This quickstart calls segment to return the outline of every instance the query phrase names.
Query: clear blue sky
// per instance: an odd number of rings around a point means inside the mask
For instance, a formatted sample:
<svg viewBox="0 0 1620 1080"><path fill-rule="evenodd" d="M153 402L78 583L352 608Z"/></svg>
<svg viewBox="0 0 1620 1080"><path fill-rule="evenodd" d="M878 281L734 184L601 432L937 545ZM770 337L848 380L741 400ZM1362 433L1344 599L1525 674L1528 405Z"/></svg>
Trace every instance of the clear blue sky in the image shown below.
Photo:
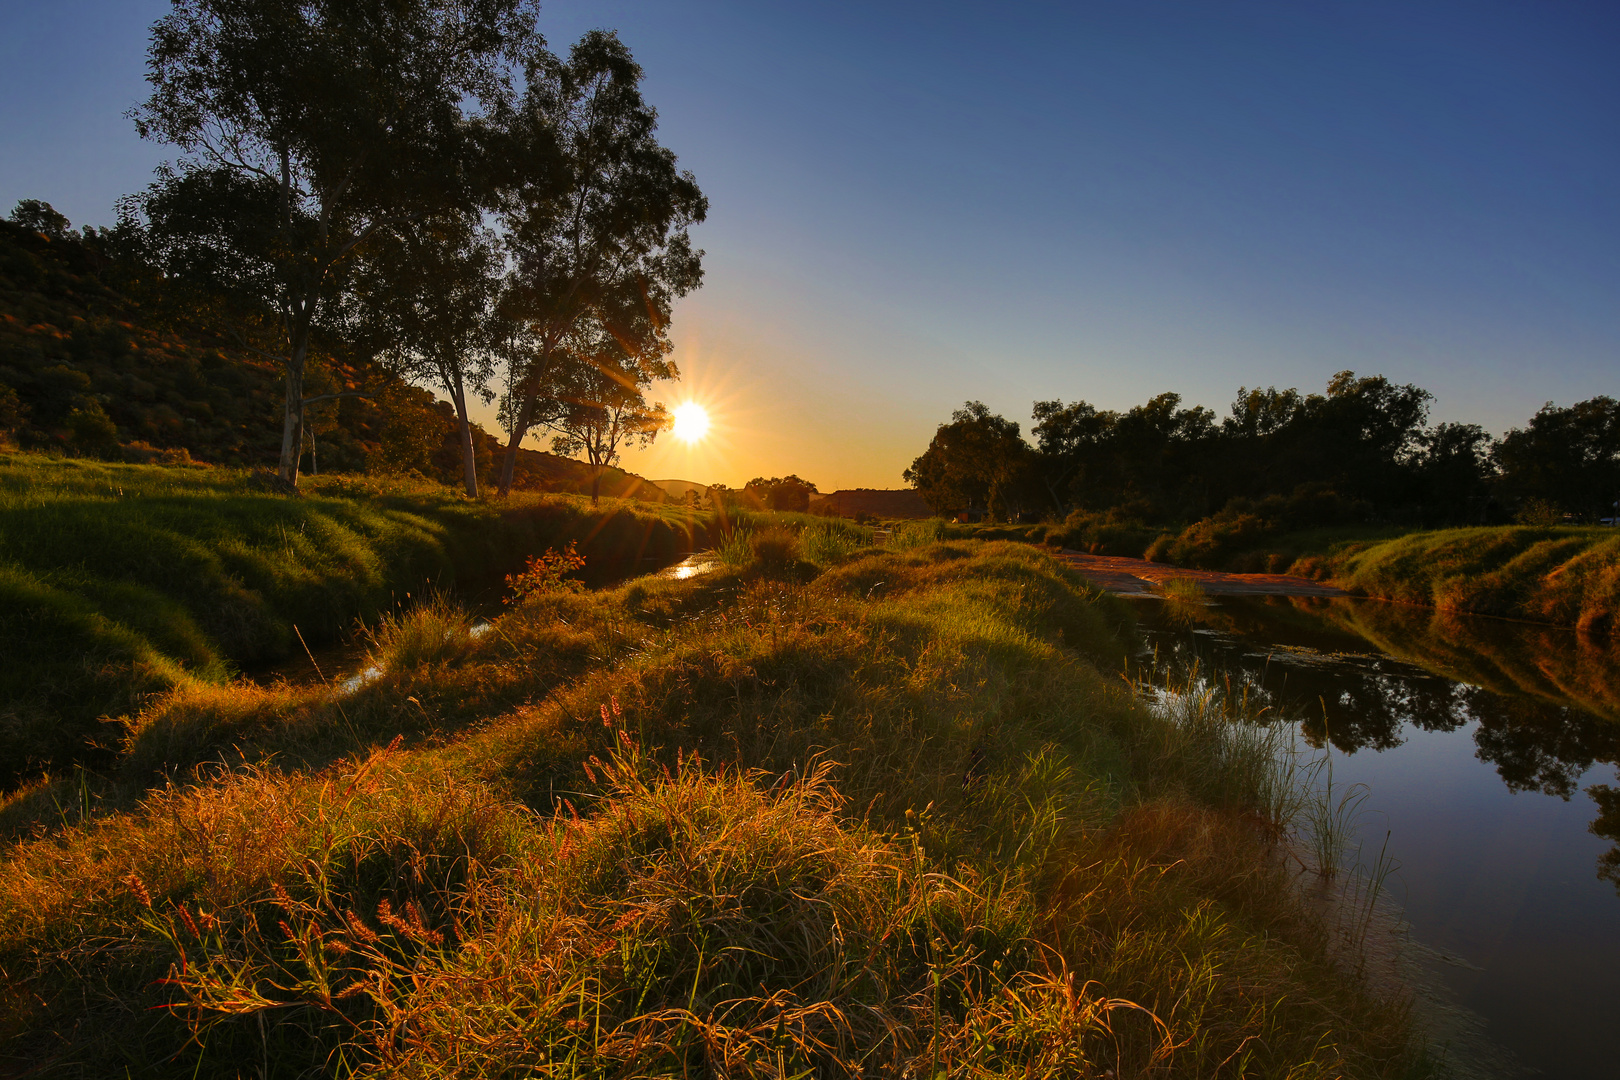
<svg viewBox="0 0 1620 1080"><path fill-rule="evenodd" d="M665 446L625 463L653 475L738 483L757 473L797 472L823 486L892 486L941 420L969 397L1026 424L1032 400L1059 396L1121 409L1166 389L1224 412L1239 384L1320 387L1342 367L1418 383L1437 394L1436 419L1477 420L1499 434L1551 398L1565 404L1620 387L1620 3L1121 2L1056 4L551 3L542 9L543 32L558 50L592 26L616 28L644 65L665 138L709 194L713 213L696 238L709 252L707 285L677 310L678 357L690 377L662 397L707 401L718 415L717 439L695 451ZM144 184L164 149L139 142L121 112L143 95L145 28L167 5L149 0L0 1L0 212L22 197L46 198L78 223L108 223L115 198Z"/></svg>

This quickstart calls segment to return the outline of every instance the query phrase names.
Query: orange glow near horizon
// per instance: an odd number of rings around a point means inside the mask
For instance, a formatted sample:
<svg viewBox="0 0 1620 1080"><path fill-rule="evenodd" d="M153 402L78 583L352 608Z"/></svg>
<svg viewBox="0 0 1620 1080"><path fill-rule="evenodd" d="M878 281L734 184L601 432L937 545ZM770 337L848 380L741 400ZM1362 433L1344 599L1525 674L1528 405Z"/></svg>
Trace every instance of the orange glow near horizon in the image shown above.
<svg viewBox="0 0 1620 1080"><path fill-rule="evenodd" d="M637 442L624 446L617 466L653 481L680 480L703 485L721 483L740 488L752 477L797 474L827 492L852 487L901 488L900 471L927 443L939 418L931 414L915 418L899 416L890 386L873 393L847 386L845 372L829 373L814 356L784 345L777 328L756 329L735 321L717 327L698 310L683 314L681 339L676 353L681 377L651 389L647 397L668 407L674 423L646 445ZM501 431L494 406L475 405L474 416L490 432ZM687 408L696 405L709 423L700 438L690 438ZM534 432L525 443L530 449L546 449L545 438Z"/></svg>
<svg viewBox="0 0 1620 1080"><path fill-rule="evenodd" d="M681 340L675 354L681 373L679 381L666 384L661 395L680 424L690 404L701 408L709 423L701 439L687 439L681 426L665 431L652 445L627 447L619 466L650 480L681 480L706 485L721 483L740 488L753 477L797 474L827 492L847 487L899 487L900 469L916 455L917 433L895 422L893 404L880 396L861 396L828 375L817 359L784 345L776 328L755 329L732 319L717 326L698 310L683 313ZM932 435L933 422L927 422L922 444Z"/></svg>

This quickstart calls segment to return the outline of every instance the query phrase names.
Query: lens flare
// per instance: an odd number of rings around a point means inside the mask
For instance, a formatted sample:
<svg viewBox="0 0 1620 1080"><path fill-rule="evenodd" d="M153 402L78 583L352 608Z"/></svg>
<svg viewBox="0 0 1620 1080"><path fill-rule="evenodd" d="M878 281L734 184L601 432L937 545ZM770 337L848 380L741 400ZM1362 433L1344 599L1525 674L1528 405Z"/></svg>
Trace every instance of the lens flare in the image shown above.
<svg viewBox="0 0 1620 1080"><path fill-rule="evenodd" d="M704 438L710 427L710 418L705 408L694 402L688 402L673 409L673 435L684 442L695 443Z"/></svg>

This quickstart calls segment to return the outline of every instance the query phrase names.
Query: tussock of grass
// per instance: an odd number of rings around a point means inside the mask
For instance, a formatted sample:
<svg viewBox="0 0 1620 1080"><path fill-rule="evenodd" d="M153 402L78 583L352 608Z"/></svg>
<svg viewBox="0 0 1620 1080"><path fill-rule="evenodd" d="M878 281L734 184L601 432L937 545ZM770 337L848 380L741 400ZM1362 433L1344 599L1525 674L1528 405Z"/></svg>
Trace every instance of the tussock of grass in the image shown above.
<svg viewBox="0 0 1620 1080"><path fill-rule="evenodd" d="M1200 603L1206 601L1206 593L1201 583L1193 578L1174 577L1159 583L1158 590L1166 599L1184 602Z"/></svg>
<svg viewBox="0 0 1620 1080"><path fill-rule="evenodd" d="M898 523L893 527L886 542L888 548L899 551L914 549L947 540L968 530L954 528L942 519L932 518Z"/></svg>
<svg viewBox="0 0 1620 1080"><path fill-rule="evenodd" d="M806 527L800 534L799 541L803 557L816 566L826 568L838 565L854 557L875 541L871 528L853 525L841 520L824 520Z"/></svg>
<svg viewBox="0 0 1620 1080"><path fill-rule="evenodd" d="M940 543L859 552L807 582L745 566L696 579L527 598L475 638L444 608L377 627L378 678L361 689L241 687L234 707L219 688L177 690L133 724L125 773L105 778L89 813L62 813L47 787L16 796L6 811L40 818L0 861L0 970L9 987L0 1021L12 1059L79 1075L303 1074L338 1069L365 1075L951 1075L1281 1076L1402 1075L1410 1059L1403 1011L1367 995L1341 967L1293 887L1279 846L1274 748L1235 703L1209 696L1150 706L1087 658L1117 661L1123 604L1089 592L1053 560L1025 544ZM156 747L209 746L190 769Z"/></svg>

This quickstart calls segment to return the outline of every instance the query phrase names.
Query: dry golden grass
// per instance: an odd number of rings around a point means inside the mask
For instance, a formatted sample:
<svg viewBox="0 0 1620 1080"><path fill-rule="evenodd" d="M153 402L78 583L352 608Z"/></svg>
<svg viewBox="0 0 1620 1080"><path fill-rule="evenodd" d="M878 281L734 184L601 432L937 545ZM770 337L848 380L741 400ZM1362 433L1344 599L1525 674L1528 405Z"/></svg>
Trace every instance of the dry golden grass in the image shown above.
<svg viewBox="0 0 1620 1080"><path fill-rule="evenodd" d="M607 593L535 595L474 637L451 607L433 604L376 630L374 682L348 693L327 687L180 691L134 720L121 770L78 782L67 776L13 796L3 810L13 838L0 857L0 962L6 1066L64 1075L717 1076L1404 1076L1415 1062L1401 1005L1371 997L1340 964L1283 866L1274 747L1228 703L1204 696L1153 710L1092 662L1115 663L1124 611L1027 545L948 543L858 554L804 585L752 565L685 582L637 582Z"/></svg>

